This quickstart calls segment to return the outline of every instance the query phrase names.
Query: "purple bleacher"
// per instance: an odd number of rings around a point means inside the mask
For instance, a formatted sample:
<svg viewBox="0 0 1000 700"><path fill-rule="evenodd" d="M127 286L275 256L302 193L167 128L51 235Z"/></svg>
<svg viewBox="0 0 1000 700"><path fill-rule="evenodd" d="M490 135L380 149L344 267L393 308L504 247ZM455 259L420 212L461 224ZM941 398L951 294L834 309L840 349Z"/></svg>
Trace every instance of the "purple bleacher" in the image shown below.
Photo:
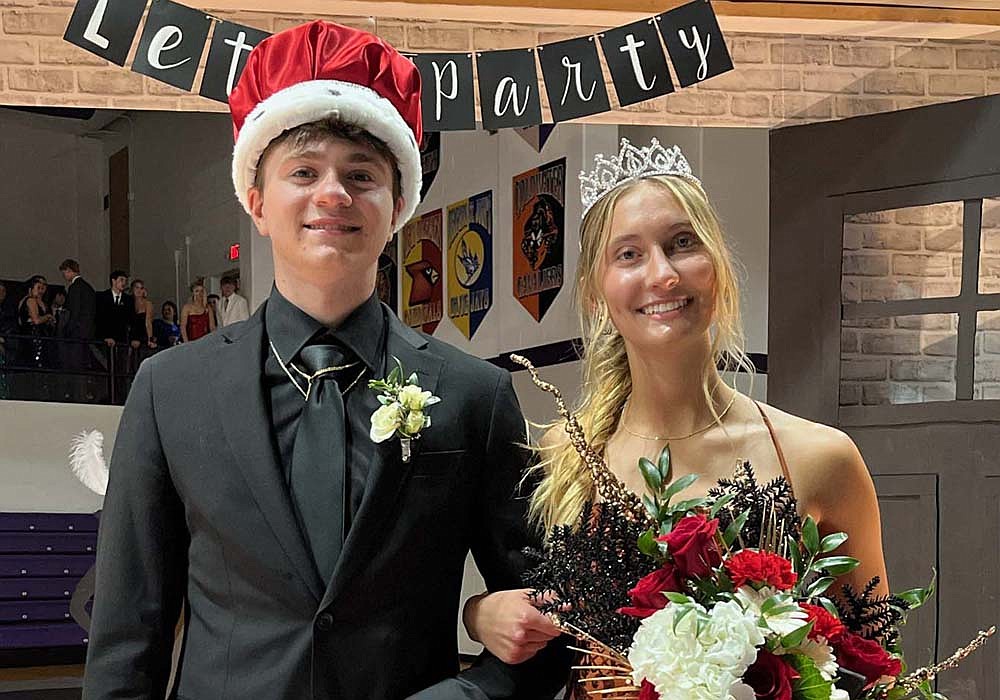
<svg viewBox="0 0 1000 700"><path fill-rule="evenodd" d="M87 633L78 625L72 622L52 622L48 623L0 625L0 649L8 649L84 645L87 641Z"/></svg>
<svg viewBox="0 0 1000 700"><path fill-rule="evenodd" d="M0 554L0 579L5 578L39 577L56 576L60 577L71 576L82 577L94 563L94 556L85 554L54 554L50 555L28 554Z"/></svg>
<svg viewBox="0 0 1000 700"><path fill-rule="evenodd" d="M0 623L49 622L72 620L70 612L70 605L68 600L57 600L55 601L28 601L0 602Z"/></svg>
<svg viewBox="0 0 1000 700"><path fill-rule="evenodd" d="M92 553L96 551L96 543L97 537L95 532L8 532L0 530L0 555L9 553L24 554L36 552L41 554L52 553Z"/></svg>
<svg viewBox="0 0 1000 700"><path fill-rule="evenodd" d="M81 577L91 569L95 560L98 520L96 514L62 513L0 513L0 652L13 654L26 664L41 651L77 648L82 655L88 633L70 617L69 604Z"/></svg>
<svg viewBox="0 0 1000 700"><path fill-rule="evenodd" d="M54 532L59 531L96 532L98 527L98 517L94 514L62 513L0 513L0 532L6 531L11 532Z"/></svg>

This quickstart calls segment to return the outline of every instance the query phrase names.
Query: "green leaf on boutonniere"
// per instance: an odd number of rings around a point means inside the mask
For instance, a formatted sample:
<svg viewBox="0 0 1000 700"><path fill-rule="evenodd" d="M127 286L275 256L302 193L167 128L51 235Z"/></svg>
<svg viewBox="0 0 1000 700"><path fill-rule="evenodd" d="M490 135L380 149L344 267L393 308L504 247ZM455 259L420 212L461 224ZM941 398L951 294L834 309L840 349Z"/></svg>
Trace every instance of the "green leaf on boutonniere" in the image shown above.
<svg viewBox="0 0 1000 700"><path fill-rule="evenodd" d="M794 700L829 700L833 686L832 681L826 680L822 675L812 659L802 654L788 654L781 657L798 672L799 678L792 680Z"/></svg>
<svg viewBox="0 0 1000 700"><path fill-rule="evenodd" d="M390 385L397 385L401 382L402 372L401 367L398 363L397 366L391 370L385 382Z"/></svg>
<svg viewBox="0 0 1000 700"><path fill-rule="evenodd" d="M414 372L407 378L407 385L417 385L418 381L418 377L416 372Z"/></svg>

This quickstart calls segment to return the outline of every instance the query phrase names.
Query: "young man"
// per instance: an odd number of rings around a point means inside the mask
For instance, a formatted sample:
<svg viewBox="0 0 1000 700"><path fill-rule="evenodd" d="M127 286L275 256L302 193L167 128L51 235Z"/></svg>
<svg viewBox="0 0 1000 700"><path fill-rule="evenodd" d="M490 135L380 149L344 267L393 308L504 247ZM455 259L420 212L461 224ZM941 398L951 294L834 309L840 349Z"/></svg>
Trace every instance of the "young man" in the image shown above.
<svg viewBox="0 0 1000 700"><path fill-rule="evenodd" d="M127 344L129 317L134 311L133 303L130 295L125 292L128 282L128 273L121 270L114 270L109 277L109 289L96 293L96 328L97 338L103 339L108 346L112 348L119 344Z"/></svg>
<svg viewBox="0 0 1000 700"><path fill-rule="evenodd" d="M378 258L386 243L412 214L420 197L420 81L414 65L379 39L354 29L316 22L271 36L253 51L230 101L236 130L233 173L238 197L273 248L275 283L269 298L249 321L155 356L141 366L119 428L101 526L94 610L84 698L162 698L166 690L174 626L185 598L185 636L174 693L181 698L290 700L440 698L549 698L562 684L567 669L565 650L553 645L526 664L508 666L486 653L468 670L458 673L457 619L464 560L470 547L490 589L518 587L523 547L530 543L524 520L525 500L514 497L525 466L525 428L508 373L405 327L374 295ZM427 410L433 420L412 443L372 441L373 415L381 406L367 381L384 378L397 363L442 401Z"/></svg>
<svg viewBox="0 0 1000 700"><path fill-rule="evenodd" d="M217 313L218 327L226 326L239 321L247 320L249 316L248 301L236 291L236 281L232 276L222 276L220 283L222 296L216 307Z"/></svg>

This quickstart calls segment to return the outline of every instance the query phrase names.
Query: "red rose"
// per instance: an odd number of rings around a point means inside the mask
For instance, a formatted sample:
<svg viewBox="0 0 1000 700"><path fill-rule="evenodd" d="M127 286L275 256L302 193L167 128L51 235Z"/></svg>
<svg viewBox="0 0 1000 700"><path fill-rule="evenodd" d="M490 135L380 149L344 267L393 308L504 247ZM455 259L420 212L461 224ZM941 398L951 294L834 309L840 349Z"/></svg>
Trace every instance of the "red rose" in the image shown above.
<svg viewBox="0 0 1000 700"><path fill-rule="evenodd" d="M640 689L638 700L659 700L660 697L653 684L643 678Z"/></svg>
<svg viewBox="0 0 1000 700"><path fill-rule="evenodd" d="M666 606L668 602L667 598L663 595L663 591L679 592L683 590L677 571L671 563L667 562L662 567L642 578L629 593L633 606L620 608L617 612L639 618L646 618Z"/></svg>
<svg viewBox="0 0 1000 700"><path fill-rule="evenodd" d="M809 634L810 638L824 637L832 645L837 642L847 629L840 620L822 607L806 603L799 603L800 607L807 613L809 621L813 622L813 627Z"/></svg>
<svg viewBox="0 0 1000 700"><path fill-rule="evenodd" d="M754 663L747 670L742 679L745 684L753 688L756 698L763 700L792 700L792 680L799 678L798 672L778 656L764 650L760 650Z"/></svg>
<svg viewBox="0 0 1000 700"><path fill-rule="evenodd" d="M666 543L675 565L682 576L686 578L693 577L703 578L709 576L713 568L721 564L722 558L715 537L719 524L717 519L708 520L704 515L698 514L682 518L670 533L659 537L658 540Z"/></svg>
<svg viewBox="0 0 1000 700"><path fill-rule="evenodd" d="M765 584L784 591L790 590L797 580L797 575L792 570L791 563L786 559L772 552L749 550L740 550L729 557L725 562L725 567L737 588L749 583L758 584Z"/></svg>
<svg viewBox="0 0 1000 700"><path fill-rule="evenodd" d="M867 682L866 688L872 687L881 676L898 676L902 669L900 660L893 657L875 641L869 640L850 632L845 631L833 645L837 662L841 666L865 677Z"/></svg>

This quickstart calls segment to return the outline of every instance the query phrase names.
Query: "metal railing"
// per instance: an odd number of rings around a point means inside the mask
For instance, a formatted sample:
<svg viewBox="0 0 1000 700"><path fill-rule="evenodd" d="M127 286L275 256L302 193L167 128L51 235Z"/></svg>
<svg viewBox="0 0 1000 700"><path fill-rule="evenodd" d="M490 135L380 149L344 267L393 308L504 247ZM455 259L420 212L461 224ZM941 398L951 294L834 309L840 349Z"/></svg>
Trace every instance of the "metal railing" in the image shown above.
<svg viewBox="0 0 1000 700"><path fill-rule="evenodd" d="M84 340L24 334L0 334L0 399L122 405L140 363L159 349L150 349L145 342L135 349L130 342L117 343L113 348L101 340Z"/></svg>

